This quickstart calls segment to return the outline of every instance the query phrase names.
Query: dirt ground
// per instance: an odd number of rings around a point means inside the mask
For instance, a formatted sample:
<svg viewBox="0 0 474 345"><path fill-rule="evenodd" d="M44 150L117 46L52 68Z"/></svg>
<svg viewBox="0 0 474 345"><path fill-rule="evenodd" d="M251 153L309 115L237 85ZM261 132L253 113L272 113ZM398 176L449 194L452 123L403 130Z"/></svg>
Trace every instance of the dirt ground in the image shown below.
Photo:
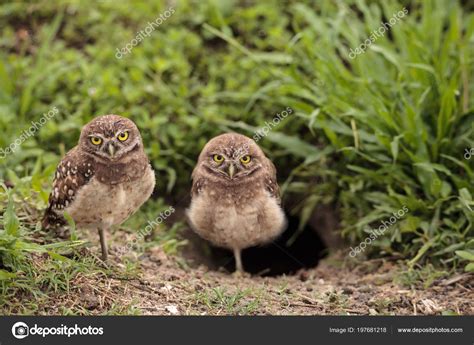
<svg viewBox="0 0 474 345"><path fill-rule="evenodd" d="M42 307L41 314L59 314L63 310L85 311L89 314L119 313L149 315L360 315L474 314L474 278L473 274L457 273L433 280L426 289L420 281L412 286L403 284L403 277L407 278L406 269L394 260L380 259L354 263L345 263L343 253L336 253L321 261L316 268L300 270L294 275L267 277L233 274L223 270L211 270L203 264L193 268L179 255L166 255L160 247L153 247L136 258L138 274L131 278L110 274L98 274L92 277L79 273L73 279L69 293L59 293L51 298L51 303ZM122 260L112 254L108 266L119 272L126 268ZM85 250L84 255L99 254L99 248L95 246ZM121 238L114 238L115 246ZM123 241L127 240L121 235Z"/></svg>

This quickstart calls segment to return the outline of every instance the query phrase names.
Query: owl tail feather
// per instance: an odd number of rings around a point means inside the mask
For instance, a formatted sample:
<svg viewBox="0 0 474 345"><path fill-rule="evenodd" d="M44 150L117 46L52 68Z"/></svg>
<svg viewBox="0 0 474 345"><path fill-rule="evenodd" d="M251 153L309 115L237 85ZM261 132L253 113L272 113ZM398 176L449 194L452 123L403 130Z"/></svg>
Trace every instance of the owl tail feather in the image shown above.
<svg viewBox="0 0 474 345"><path fill-rule="evenodd" d="M46 210L44 216L42 220L42 228L48 230L55 229L66 226L67 224L66 220L65 219L62 215L58 215L52 208L50 205Z"/></svg>

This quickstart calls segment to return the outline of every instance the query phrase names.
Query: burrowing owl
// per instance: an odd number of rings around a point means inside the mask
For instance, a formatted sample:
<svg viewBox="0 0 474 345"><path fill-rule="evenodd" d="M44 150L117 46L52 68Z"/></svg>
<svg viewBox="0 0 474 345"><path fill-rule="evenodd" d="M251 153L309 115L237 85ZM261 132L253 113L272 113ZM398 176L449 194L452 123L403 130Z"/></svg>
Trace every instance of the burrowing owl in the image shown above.
<svg viewBox="0 0 474 345"><path fill-rule="evenodd" d="M243 271L241 256L241 250L249 247L267 243L277 237L284 229L286 225L286 219L280 204L279 188L276 179L276 170L273 164L251 138L235 133L227 133L214 138L206 144L201 153L192 175L193 182L192 189L192 201L187 213L192 228L201 236L216 245L233 250L235 258L237 271Z"/></svg>
<svg viewBox="0 0 474 345"><path fill-rule="evenodd" d="M61 227L66 224L64 212L70 215L75 222L78 228L89 228L98 229L100 239L103 261L107 260L107 246L105 236L106 230L112 226L121 224L132 214L150 197L155 185L155 176L144 150L140 133L136 125L130 120L117 115L106 115L95 118L82 129L78 145L69 151L60 163L57 169L49 202L43 221L43 227L47 229Z"/></svg>

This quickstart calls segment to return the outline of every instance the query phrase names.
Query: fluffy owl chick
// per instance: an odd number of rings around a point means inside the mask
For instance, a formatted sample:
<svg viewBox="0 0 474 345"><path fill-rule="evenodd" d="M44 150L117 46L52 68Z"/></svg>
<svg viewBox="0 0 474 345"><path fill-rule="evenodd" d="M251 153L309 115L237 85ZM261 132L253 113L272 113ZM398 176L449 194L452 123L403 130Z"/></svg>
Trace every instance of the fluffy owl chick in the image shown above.
<svg viewBox="0 0 474 345"><path fill-rule="evenodd" d="M78 228L88 228L97 229L99 233L103 260L107 260L106 230L112 226L121 224L131 215L150 197L155 185L155 176L144 150L140 133L133 121L117 115L106 115L95 118L82 129L78 145L69 151L60 163L56 171L48 206L43 219L43 227L47 229L63 227L67 224L63 216L65 212L71 216Z"/></svg>
<svg viewBox="0 0 474 345"><path fill-rule="evenodd" d="M241 256L241 251L246 248L267 243L277 237L284 229L286 225L285 215L280 205L279 189L276 178L276 170L273 164L251 138L235 133L228 133L216 137L209 141L202 150L192 176L193 181L191 205L187 211L188 218L191 226L200 236L218 246L233 250L236 264L237 271L243 272Z"/></svg>

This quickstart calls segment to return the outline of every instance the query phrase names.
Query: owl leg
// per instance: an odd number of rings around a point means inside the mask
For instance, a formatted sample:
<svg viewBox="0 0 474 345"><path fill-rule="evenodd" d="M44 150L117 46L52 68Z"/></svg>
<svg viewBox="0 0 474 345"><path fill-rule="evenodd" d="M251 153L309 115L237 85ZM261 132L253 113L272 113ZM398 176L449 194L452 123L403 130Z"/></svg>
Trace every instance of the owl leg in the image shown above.
<svg viewBox="0 0 474 345"><path fill-rule="evenodd" d="M100 238L101 247L102 253L102 259L103 261L107 261L108 255L107 246L106 242L105 233L103 228L99 228L98 230Z"/></svg>
<svg viewBox="0 0 474 345"><path fill-rule="evenodd" d="M236 272L238 272L243 273L244 271L242 263L241 254L241 249L234 248L234 254L236 266Z"/></svg>

